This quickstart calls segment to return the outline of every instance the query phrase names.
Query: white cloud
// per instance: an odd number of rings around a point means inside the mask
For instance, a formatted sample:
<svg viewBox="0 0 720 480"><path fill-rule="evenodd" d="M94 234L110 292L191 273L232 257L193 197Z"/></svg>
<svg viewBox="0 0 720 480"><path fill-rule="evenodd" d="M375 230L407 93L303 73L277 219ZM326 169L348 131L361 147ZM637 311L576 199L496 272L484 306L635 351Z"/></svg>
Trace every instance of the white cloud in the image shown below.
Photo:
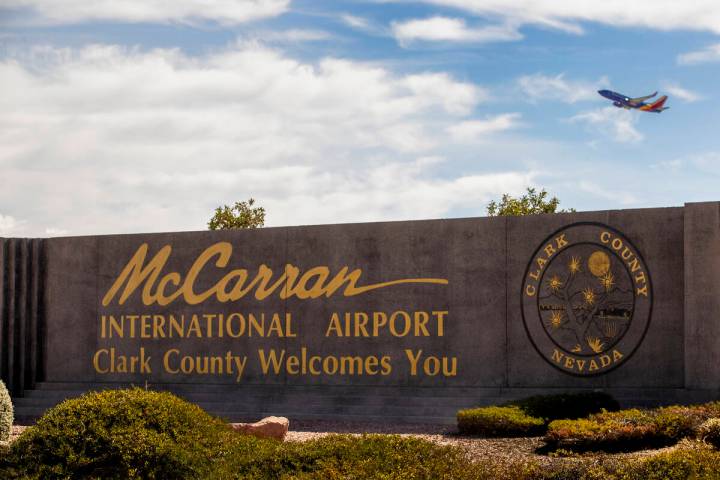
<svg viewBox="0 0 720 480"><path fill-rule="evenodd" d="M383 37L387 37L391 35L391 33L388 26L376 22L369 18L347 13L339 14L339 19L342 23L351 28L360 31L377 36Z"/></svg>
<svg viewBox="0 0 720 480"><path fill-rule="evenodd" d="M537 73L537 74L522 76L517 81L518 86L526 97L532 101L543 100L555 100L570 103L575 103L579 101L598 100L597 90L607 86L609 83L607 77L603 77L595 82L590 82L578 80L567 80L563 74L552 76Z"/></svg>
<svg viewBox="0 0 720 480"><path fill-rule="evenodd" d="M644 137L635 127L638 120L638 113L614 107L614 105L581 113L569 118L572 123L583 123L587 125L590 130L598 132L613 139L617 142L624 143L640 142Z"/></svg>
<svg viewBox="0 0 720 480"><path fill-rule="evenodd" d="M455 81L447 73L426 73L418 75L408 75L403 79L403 83L415 95L426 103L440 105L449 113L459 115L468 115L476 104L487 99L489 95L485 89L472 84Z"/></svg>
<svg viewBox="0 0 720 480"><path fill-rule="evenodd" d="M0 190L0 204L24 220L31 235L60 234L47 226L51 222L74 234L203 229L214 207L253 196L267 209L270 225L441 217L454 207L481 210L488 200L504 192L520 192L534 177L519 165L485 169L481 162L459 174L437 164L438 158L456 158L447 141L447 127L475 119L472 114L488 94L482 87L457 80L445 73L397 74L379 65L328 58L313 64L297 61L278 51L253 43L240 43L200 56L189 56L177 50L158 49L149 51L97 44L77 49L38 48L0 61L0 178L8 179ZM488 153L480 157L497 158L500 154Z"/></svg>
<svg viewBox="0 0 720 480"><path fill-rule="evenodd" d="M720 62L720 43L716 44L710 45L701 50L689 52L681 54L677 57L677 62L682 65L692 65L704 63Z"/></svg>
<svg viewBox="0 0 720 480"><path fill-rule="evenodd" d="M170 2L164 0L3 0L3 8L30 8L48 23L72 23L99 20L104 21L137 22L177 22L190 23L200 20L210 20L226 25L231 25L279 15L287 10L290 0L177 0Z"/></svg>
<svg viewBox="0 0 720 480"><path fill-rule="evenodd" d="M660 169L665 170L669 170L674 172L678 172L683 168L685 163L684 160L678 159L668 160L661 161L656 164L651 165L652 168Z"/></svg>
<svg viewBox="0 0 720 480"><path fill-rule="evenodd" d="M45 229L45 235L49 237L53 237L64 236L68 234L69 233L67 230L63 229L50 227Z"/></svg>
<svg viewBox="0 0 720 480"><path fill-rule="evenodd" d="M490 135L519 127L520 113L507 113L498 115L482 120L468 120L449 126L447 130L451 137L458 141L473 141L485 138Z"/></svg>
<svg viewBox="0 0 720 480"><path fill-rule="evenodd" d="M720 152L709 151L671 160L662 161L657 164L653 165L653 167L664 170L668 170L674 173L688 173L699 172L705 176L710 175L720 175Z"/></svg>
<svg viewBox="0 0 720 480"><path fill-rule="evenodd" d="M268 43L293 43L319 41L326 40L332 38L332 35L328 32L320 30L302 29L290 29L288 30L263 32L257 35L258 39Z"/></svg>
<svg viewBox="0 0 720 480"><path fill-rule="evenodd" d="M693 165L700 170L706 173L710 173L716 175L720 175L720 152L706 152L706 153L698 155L690 159Z"/></svg>
<svg viewBox="0 0 720 480"><path fill-rule="evenodd" d="M720 32L720 3L715 0L696 0L683 2L675 0L603 0L576 0L572 1L554 0L514 0L510 3L506 0L422 0L426 3L456 8L478 15L497 19L517 25L532 24L573 33L581 33L580 22L592 22L621 27L639 27L663 30L687 30Z"/></svg>
<svg viewBox="0 0 720 480"><path fill-rule="evenodd" d="M402 22L392 22L392 34L401 45L406 45L414 41L476 42L477 43L503 41L517 40L523 37L515 29L507 25L494 25L479 27L468 27L463 19L436 16L424 19L415 19Z"/></svg>
<svg viewBox="0 0 720 480"><path fill-rule="evenodd" d="M690 90L684 88L677 84L667 84L663 86L667 93L684 101L689 103L697 101L702 99L702 96L697 93Z"/></svg>
<svg viewBox="0 0 720 480"><path fill-rule="evenodd" d="M361 30L370 28L370 24L367 19L359 16L348 14L341 14L340 19L347 25L354 28L361 29Z"/></svg>
<svg viewBox="0 0 720 480"><path fill-rule="evenodd" d="M0 214L0 236L11 236L18 235L21 230L21 226L23 222L18 221L13 216Z"/></svg>
<svg viewBox="0 0 720 480"><path fill-rule="evenodd" d="M607 189L596 183L587 180L583 180L575 184L580 190L591 194L602 199L606 202L611 201L626 206L634 205L638 203L638 198L633 194L621 189Z"/></svg>

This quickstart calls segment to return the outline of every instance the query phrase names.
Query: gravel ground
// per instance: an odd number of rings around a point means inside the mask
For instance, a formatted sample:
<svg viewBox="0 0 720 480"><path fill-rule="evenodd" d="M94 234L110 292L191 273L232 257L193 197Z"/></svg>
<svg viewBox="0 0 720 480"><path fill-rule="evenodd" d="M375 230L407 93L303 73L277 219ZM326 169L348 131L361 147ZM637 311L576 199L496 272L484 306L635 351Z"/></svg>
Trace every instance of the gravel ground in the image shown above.
<svg viewBox="0 0 720 480"><path fill-rule="evenodd" d="M491 460L495 463L512 464L521 461L533 461L543 465L571 462L575 462L593 455L573 457L555 457L537 453L535 451L546 444L540 437L502 438L491 438L459 436L454 426L441 425L352 423L321 421L296 421L291 423L286 441L307 441L327 435L337 433L359 434L370 433L399 434L403 436L411 436L424 439L440 445L449 445L461 448L466 452L469 458L476 461ZM646 450L627 453L604 454L604 456L621 460L635 457L650 456L676 447L669 447L664 449Z"/></svg>
<svg viewBox="0 0 720 480"><path fill-rule="evenodd" d="M583 457L560 458L539 454L535 451L544 445L542 437L502 438L488 438L459 436L453 426L420 424L388 424L322 421L293 421L285 441L299 442L311 440L335 433L360 435L364 433L395 434L420 438L442 445L449 445L462 448L472 460L480 461L492 459L496 463L511 464L521 461L532 461L545 465L555 464L559 462L574 462ZM615 457L619 459L653 455L676 447L669 447L661 450L647 450L628 453L609 454L608 457ZM27 426L13 425L10 442L17 438Z"/></svg>

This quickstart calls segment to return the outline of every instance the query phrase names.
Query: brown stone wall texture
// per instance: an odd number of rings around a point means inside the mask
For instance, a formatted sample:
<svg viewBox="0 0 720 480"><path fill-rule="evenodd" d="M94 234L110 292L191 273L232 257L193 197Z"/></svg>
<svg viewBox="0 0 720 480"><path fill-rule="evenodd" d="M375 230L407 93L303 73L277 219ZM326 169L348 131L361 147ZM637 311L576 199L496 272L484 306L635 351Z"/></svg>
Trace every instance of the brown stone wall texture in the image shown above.
<svg viewBox="0 0 720 480"><path fill-rule="evenodd" d="M592 212L505 218L478 218L271 228L243 231L220 231L0 240L0 374L16 398L39 383L102 386L134 384L242 392L271 396L288 389L298 393L340 391L363 398L381 395L447 395L456 398L508 398L545 391L601 389L622 397L638 399L714 397L720 387L720 202L687 204L683 207Z"/></svg>

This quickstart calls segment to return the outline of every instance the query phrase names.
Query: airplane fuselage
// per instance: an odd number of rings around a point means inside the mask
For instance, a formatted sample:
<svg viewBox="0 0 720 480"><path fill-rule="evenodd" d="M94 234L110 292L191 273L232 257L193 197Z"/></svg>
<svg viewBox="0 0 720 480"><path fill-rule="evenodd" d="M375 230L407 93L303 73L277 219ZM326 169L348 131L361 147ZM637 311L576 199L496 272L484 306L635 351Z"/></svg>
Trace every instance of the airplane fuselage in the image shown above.
<svg viewBox="0 0 720 480"><path fill-rule="evenodd" d="M645 100L654 97L658 92L643 97L633 98L624 95L610 90L599 90L598 93L602 96L612 101L615 107L629 109L635 109L650 112L659 113L669 108L664 106L667 96L663 96L651 103L646 103Z"/></svg>
<svg viewBox="0 0 720 480"><path fill-rule="evenodd" d="M628 109L632 108L636 108L646 104L635 105L630 103L631 98L617 92L609 90L599 90L598 93L602 96L612 101L615 106Z"/></svg>

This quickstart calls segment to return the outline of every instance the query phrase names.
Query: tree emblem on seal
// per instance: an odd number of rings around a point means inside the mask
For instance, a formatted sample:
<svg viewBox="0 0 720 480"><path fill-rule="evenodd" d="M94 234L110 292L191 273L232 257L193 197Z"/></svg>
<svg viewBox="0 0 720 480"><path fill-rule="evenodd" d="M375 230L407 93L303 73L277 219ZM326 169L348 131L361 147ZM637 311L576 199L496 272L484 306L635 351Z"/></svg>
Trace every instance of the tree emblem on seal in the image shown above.
<svg viewBox="0 0 720 480"><path fill-rule="evenodd" d="M557 231L541 244L532 257L524 275L522 291L522 310L525 327L532 343L543 358L555 367L569 374L584 376L603 374L619 366L633 354L640 344L648 328L652 309L652 287L649 272L640 252L624 235L609 226L596 223L577 223Z"/></svg>

